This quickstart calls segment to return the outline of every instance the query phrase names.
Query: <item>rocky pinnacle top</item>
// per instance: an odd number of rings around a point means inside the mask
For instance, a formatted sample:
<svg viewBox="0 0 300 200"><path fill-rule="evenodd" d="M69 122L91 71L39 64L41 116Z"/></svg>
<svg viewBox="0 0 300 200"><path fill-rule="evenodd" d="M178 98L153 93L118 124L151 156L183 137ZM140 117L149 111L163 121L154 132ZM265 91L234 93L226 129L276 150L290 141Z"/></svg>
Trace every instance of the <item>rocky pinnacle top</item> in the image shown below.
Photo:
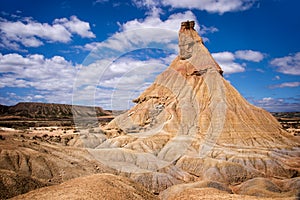
<svg viewBox="0 0 300 200"><path fill-rule="evenodd" d="M194 28L195 24L195 21L183 21L185 22L181 22L181 27L179 31L179 56L181 60L185 60L191 64L192 64L196 71L197 70L203 70L212 69L217 70L220 74L224 73L220 66L216 62L204 45L201 37Z"/></svg>
<svg viewBox="0 0 300 200"><path fill-rule="evenodd" d="M184 21L186 22L181 22L181 30L183 30L188 29L186 30L190 29L194 30L195 22L196 21Z"/></svg>

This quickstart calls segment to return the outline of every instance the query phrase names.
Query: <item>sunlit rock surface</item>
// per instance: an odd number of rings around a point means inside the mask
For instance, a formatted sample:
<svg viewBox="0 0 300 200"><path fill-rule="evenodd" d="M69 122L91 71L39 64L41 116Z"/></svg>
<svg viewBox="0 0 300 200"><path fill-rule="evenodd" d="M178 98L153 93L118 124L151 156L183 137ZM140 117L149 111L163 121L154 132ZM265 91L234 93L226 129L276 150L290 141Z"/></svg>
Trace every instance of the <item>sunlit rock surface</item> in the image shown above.
<svg viewBox="0 0 300 200"><path fill-rule="evenodd" d="M205 47L201 38L194 29L194 22L182 22L179 34L179 46L180 52L167 69L156 78L155 82L134 101L136 105L127 112L119 116L107 125L105 130L109 139L90 152L98 159L104 161L107 165L120 171L128 173L147 187L158 193L164 190L171 185L190 182L197 180L216 181L228 186L241 184L257 177L263 177L281 179L288 179L299 176L300 158L299 144L286 132L272 115L263 109L254 106L245 100L231 84L222 77L222 70ZM144 178L150 179L145 183Z"/></svg>

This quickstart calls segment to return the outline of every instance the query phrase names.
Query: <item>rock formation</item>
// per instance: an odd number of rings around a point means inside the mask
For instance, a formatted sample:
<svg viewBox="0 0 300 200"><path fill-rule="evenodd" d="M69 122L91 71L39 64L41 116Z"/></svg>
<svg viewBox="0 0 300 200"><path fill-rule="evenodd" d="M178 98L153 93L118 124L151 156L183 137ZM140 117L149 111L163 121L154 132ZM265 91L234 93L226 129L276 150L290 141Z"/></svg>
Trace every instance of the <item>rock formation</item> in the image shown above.
<svg viewBox="0 0 300 200"><path fill-rule="evenodd" d="M109 138L95 149L90 151L98 160L126 174L157 193L173 185L199 180L216 181L228 185L236 185L257 177L271 177L279 179L288 179L299 176L300 164L300 153L299 144L287 133L270 113L247 102L230 83L222 77L222 70L204 45L201 38L194 29L194 21L182 22L179 34L179 45L180 53L165 71L158 76L153 84L133 101L137 104L127 112L117 117L106 126L105 130Z"/></svg>
<svg viewBox="0 0 300 200"><path fill-rule="evenodd" d="M139 199L156 197L146 192L144 188L163 199L202 199L202 194L209 199L258 199L252 196L295 199L300 193L300 145L299 140L287 133L270 113L249 103L223 78L221 69L204 45L201 38L194 29L194 21L182 22L179 34L179 54L165 71L158 76L153 84L148 88L134 101L136 105L110 122L103 130L97 133L80 132L65 144L55 144L50 140L42 141L28 140L24 137L5 137L0 142L0 189L0 198L11 197L38 187L66 182L59 185L37 190L15 199L51 198L53 193L48 191L58 191L62 193L69 191L63 198L72 198L76 195L88 194L92 200L98 197L108 198L108 188L120 194L111 198L125 198ZM145 186L136 185L127 179L110 175L95 175L72 180L69 179L96 173L111 173L126 177ZM27 187L26 191L8 192L18 184L16 180L25 180L27 177L27 182L21 182L21 186ZM102 196L94 186L104 191ZM128 190L128 196L121 196Z"/></svg>

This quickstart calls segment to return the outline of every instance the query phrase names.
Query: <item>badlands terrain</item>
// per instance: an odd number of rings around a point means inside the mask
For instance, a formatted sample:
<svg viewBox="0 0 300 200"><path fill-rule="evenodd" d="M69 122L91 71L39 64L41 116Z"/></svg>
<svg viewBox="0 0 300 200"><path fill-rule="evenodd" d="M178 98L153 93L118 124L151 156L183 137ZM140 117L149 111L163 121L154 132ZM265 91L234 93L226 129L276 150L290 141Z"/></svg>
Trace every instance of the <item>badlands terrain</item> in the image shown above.
<svg viewBox="0 0 300 200"><path fill-rule="evenodd" d="M182 22L179 34L179 54L165 71L158 76L152 85L133 101L136 105L112 119L111 113L100 108L92 109L73 107L72 116L84 116L81 124L71 123L71 107L55 105L41 105L37 110L35 105L26 111L13 112L12 108L1 106L1 120L3 124L10 127L19 119L26 128L14 127L22 130L2 128L0 135L0 198L27 199L230 199L300 199L300 140L298 132L299 126L299 113L274 113L275 117L270 113L247 102L232 85L223 78L221 69L204 45L202 39L194 29L194 21ZM31 129L25 121L30 119L35 124ZM40 120L39 116L51 116L52 120ZM50 127L43 127L41 121L45 123L49 122ZM64 119L71 124L65 124L58 119ZM95 118L100 122L94 123ZM27 105L23 109L31 107Z"/></svg>

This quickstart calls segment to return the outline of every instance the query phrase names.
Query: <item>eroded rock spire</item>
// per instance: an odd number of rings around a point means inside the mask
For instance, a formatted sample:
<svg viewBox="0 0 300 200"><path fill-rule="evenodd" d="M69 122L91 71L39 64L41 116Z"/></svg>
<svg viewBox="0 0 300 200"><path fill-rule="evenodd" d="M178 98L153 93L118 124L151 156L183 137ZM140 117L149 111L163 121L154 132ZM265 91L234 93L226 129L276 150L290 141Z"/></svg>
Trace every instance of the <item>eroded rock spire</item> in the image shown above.
<svg viewBox="0 0 300 200"><path fill-rule="evenodd" d="M196 71L201 71L209 69L213 69L217 70L220 74L223 74L223 70L221 68L215 61L209 52L204 45L202 39L198 34L194 28L196 22L192 21L186 21L181 23L181 27L179 31L179 56L181 60L186 60L192 64L196 69Z"/></svg>
<svg viewBox="0 0 300 200"><path fill-rule="evenodd" d="M204 45L203 41L194 28L195 23L191 21L181 23L179 34L179 54L165 71L158 75L154 83L150 86L133 101L137 104L126 112L118 116L107 125L104 129L107 139L94 150L89 150L100 162L128 174L132 178L139 181L152 191L160 192L166 188L179 183L193 182L195 178L200 180L217 181L227 185L236 185L249 181L256 181L258 177L264 177L263 184L268 184L268 177L281 177L285 179L300 175L299 142L293 140L270 113L247 102L232 85L221 76L222 70Z"/></svg>

